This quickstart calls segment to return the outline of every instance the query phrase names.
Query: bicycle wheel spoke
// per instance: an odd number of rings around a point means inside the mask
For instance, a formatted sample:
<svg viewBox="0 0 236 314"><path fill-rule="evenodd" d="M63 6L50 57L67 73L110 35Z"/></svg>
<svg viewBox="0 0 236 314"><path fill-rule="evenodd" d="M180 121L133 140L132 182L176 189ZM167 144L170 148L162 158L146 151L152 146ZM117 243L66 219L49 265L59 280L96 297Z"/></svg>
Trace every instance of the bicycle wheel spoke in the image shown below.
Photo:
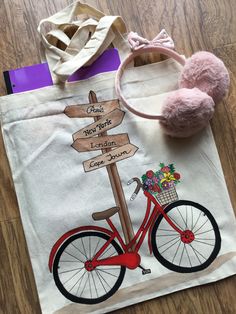
<svg viewBox="0 0 236 314"><path fill-rule="evenodd" d="M99 258L100 258L112 248L112 246L109 246L102 254Z"/></svg>
<svg viewBox="0 0 236 314"><path fill-rule="evenodd" d="M177 206L177 211L178 211L183 221L186 228L187 228L187 226L186 222L183 217L183 216L178 207Z"/></svg>
<svg viewBox="0 0 236 314"><path fill-rule="evenodd" d="M192 249L200 264L201 264L201 262L198 256L195 251L196 250L192 247L191 243L190 246Z"/></svg>
<svg viewBox="0 0 236 314"><path fill-rule="evenodd" d="M188 230L188 219L187 206L185 206L186 210L186 227Z"/></svg>
<svg viewBox="0 0 236 314"><path fill-rule="evenodd" d="M88 277L86 281L81 293L80 292L80 297L81 297L89 280L88 278L89 278L89 272L87 273L88 275Z"/></svg>
<svg viewBox="0 0 236 314"><path fill-rule="evenodd" d="M168 235L157 234L156 237L171 237L176 236L176 234ZM176 233L177 233L177 232L176 231Z"/></svg>
<svg viewBox="0 0 236 314"><path fill-rule="evenodd" d="M182 241L179 239L171 245L163 251L159 254L162 254L166 252L166 251L172 247L179 241Z"/></svg>
<svg viewBox="0 0 236 314"><path fill-rule="evenodd" d="M62 284L64 285L77 275L82 269L80 270L73 275ZM82 274L82 276L80 278L84 276ZM85 270L84 275L86 272Z"/></svg>
<svg viewBox="0 0 236 314"><path fill-rule="evenodd" d="M111 287L102 275L103 274L99 273L100 270L98 270L98 272L101 277L105 283L106 283L109 288L111 288Z"/></svg>
<svg viewBox="0 0 236 314"><path fill-rule="evenodd" d="M74 286L78 283L80 279L81 279L80 283L76 291L76 295L77 295L82 283L84 275L86 274L86 270L84 273L76 283ZM72 289L70 291L74 288L72 286Z"/></svg>
<svg viewBox="0 0 236 314"><path fill-rule="evenodd" d="M181 232L183 229L170 215L167 216L180 228ZM176 230L175 231L176 233Z"/></svg>
<svg viewBox="0 0 236 314"><path fill-rule="evenodd" d="M181 255L181 256L179 263L179 267L180 265L182 260L185 247L186 244L184 243L183 249Z"/></svg>
<svg viewBox="0 0 236 314"><path fill-rule="evenodd" d="M88 257L86 253L85 246L84 245L83 238L81 238L81 240L84 251L86 258L88 261Z"/></svg>
<svg viewBox="0 0 236 314"><path fill-rule="evenodd" d="M201 212L200 212L198 217L192 229L190 230L193 231L200 218L201 214Z"/></svg>
<svg viewBox="0 0 236 314"><path fill-rule="evenodd" d="M85 268L83 267L79 267L81 268L77 268L70 270L59 272L57 273L60 274L71 272L77 270Z"/></svg>
<svg viewBox="0 0 236 314"><path fill-rule="evenodd" d="M89 286L91 298L92 298L92 292L90 279L90 275L91 273L90 272L88 273L89 277Z"/></svg>
<svg viewBox="0 0 236 314"><path fill-rule="evenodd" d="M185 245L185 250L187 254L190 265L191 268L192 266L192 265L188 251Z"/></svg>
<svg viewBox="0 0 236 314"><path fill-rule="evenodd" d="M103 284L103 282L101 280L100 275L96 269L95 270L95 271L99 280L103 287L106 293L107 293L107 291Z"/></svg>
<svg viewBox="0 0 236 314"><path fill-rule="evenodd" d="M181 244L181 240L177 248L174 256L172 260L172 264L174 261L178 251Z"/></svg>
<svg viewBox="0 0 236 314"><path fill-rule="evenodd" d="M199 238L195 237L195 239L200 240L211 241L215 241L215 239L207 238Z"/></svg>
<svg viewBox="0 0 236 314"><path fill-rule="evenodd" d="M198 233L195 233L195 235L198 235L207 233L213 230L213 229L213 228L206 231Z"/></svg>
<svg viewBox="0 0 236 314"><path fill-rule="evenodd" d="M96 294L98 298L98 293L96 284L93 276L93 272L91 272L91 274L93 281L96 293Z"/></svg>
<svg viewBox="0 0 236 314"><path fill-rule="evenodd" d="M98 246L101 241L101 239L100 237L95 248L94 252L92 256L94 257L97 251Z"/></svg>
<svg viewBox="0 0 236 314"><path fill-rule="evenodd" d="M195 232L199 231L209 220L207 219Z"/></svg>
<svg viewBox="0 0 236 314"><path fill-rule="evenodd" d="M82 263L84 263L84 262L75 256L65 250L66 251L63 251L69 255Z"/></svg>
<svg viewBox="0 0 236 314"><path fill-rule="evenodd" d="M76 246L72 243L70 244L75 248L85 257L87 256Z"/></svg>
<svg viewBox="0 0 236 314"><path fill-rule="evenodd" d="M119 276L113 275L115 274L109 273L109 272L99 268L96 269L98 270L105 273L117 278Z"/></svg>
<svg viewBox="0 0 236 314"><path fill-rule="evenodd" d="M172 242L178 238L179 238L179 235L177 236L173 239L172 239L169 241L168 241L160 246L158 247L160 248L166 245L167 244L171 243Z"/></svg>
<svg viewBox="0 0 236 314"><path fill-rule="evenodd" d="M116 269L120 270L120 267L112 267L112 266L108 268L103 268L103 270L118 270Z"/></svg>
<svg viewBox="0 0 236 314"><path fill-rule="evenodd" d="M107 258L113 256L114 254L118 254L117 253L115 250L114 252L110 254Z"/></svg>
<svg viewBox="0 0 236 314"><path fill-rule="evenodd" d="M191 248L194 250L195 254L196 252L206 260L208 259L200 253L196 248L192 248L194 247L190 244ZM201 263L200 259L198 258L200 263Z"/></svg>
<svg viewBox="0 0 236 314"><path fill-rule="evenodd" d="M202 243L206 245L213 246L214 248L214 245L209 243L197 240L196 241L196 237L194 241L197 242Z"/></svg>

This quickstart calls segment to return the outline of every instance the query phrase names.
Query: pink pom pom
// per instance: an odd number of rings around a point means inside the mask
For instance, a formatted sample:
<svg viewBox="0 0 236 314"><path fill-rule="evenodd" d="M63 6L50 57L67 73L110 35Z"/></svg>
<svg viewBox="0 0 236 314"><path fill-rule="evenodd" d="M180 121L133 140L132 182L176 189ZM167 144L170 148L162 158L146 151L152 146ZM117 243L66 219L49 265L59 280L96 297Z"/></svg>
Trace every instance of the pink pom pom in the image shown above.
<svg viewBox="0 0 236 314"><path fill-rule="evenodd" d="M204 93L197 88L189 89L184 88L173 92L169 95L165 102L163 106L162 114L165 119L160 121L161 126L162 126L165 133L174 137L187 137L192 135L204 128L212 117L214 112L214 102L212 98L205 93Z"/></svg>
<svg viewBox="0 0 236 314"><path fill-rule="evenodd" d="M226 94L229 88L230 79L229 74L223 62L213 54L205 51L201 51L196 53L191 57L187 60L180 78L179 84L180 88L192 88L196 87L211 96L216 103L220 102Z"/></svg>

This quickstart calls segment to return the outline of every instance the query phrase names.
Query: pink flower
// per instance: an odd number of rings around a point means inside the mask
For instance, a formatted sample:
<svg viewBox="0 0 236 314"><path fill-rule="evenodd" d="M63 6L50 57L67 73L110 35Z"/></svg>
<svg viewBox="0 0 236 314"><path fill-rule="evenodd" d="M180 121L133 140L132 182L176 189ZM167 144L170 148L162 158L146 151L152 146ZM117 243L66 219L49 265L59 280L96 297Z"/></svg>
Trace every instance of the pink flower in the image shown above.
<svg viewBox="0 0 236 314"><path fill-rule="evenodd" d="M158 178L154 176L152 180L153 180L154 183L158 183Z"/></svg>
<svg viewBox="0 0 236 314"><path fill-rule="evenodd" d="M161 171L165 173L166 173L170 172L170 168L168 166L164 166L166 167L161 168Z"/></svg>

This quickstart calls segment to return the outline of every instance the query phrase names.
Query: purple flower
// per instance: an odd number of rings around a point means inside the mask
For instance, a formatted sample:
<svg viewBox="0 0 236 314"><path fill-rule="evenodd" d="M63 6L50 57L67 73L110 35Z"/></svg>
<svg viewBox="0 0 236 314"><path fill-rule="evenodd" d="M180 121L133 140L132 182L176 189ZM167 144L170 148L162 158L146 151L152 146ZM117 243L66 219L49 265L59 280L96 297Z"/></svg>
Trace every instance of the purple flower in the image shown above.
<svg viewBox="0 0 236 314"><path fill-rule="evenodd" d="M162 182L162 187L164 190L168 190L170 187L169 183L167 181L163 181L165 182Z"/></svg>
<svg viewBox="0 0 236 314"><path fill-rule="evenodd" d="M152 186L152 179L147 178L145 182L145 185Z"/></svg>

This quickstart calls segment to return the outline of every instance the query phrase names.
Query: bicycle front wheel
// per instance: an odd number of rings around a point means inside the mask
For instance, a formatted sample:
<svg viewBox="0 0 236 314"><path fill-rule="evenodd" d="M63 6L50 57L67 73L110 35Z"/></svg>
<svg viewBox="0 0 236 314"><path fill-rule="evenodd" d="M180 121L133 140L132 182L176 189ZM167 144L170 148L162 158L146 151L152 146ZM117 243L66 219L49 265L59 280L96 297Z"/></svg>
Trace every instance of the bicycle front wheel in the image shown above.
<svg viewBox="0 0 236 314"><path fill-rule="evenodd" d="M164 211L173 223L182 231L181 235L175 230L170 225L166 220L163 215L159 215L153 228L152 235L152 246L154 255L161 264L169 269L177 272L186 273L194 272L202 270L209 266L217 256L219 252L221 244L221 239L218 226L212 214L204 207L199 204L189 201L179 200L167 206Z"/></svg>
<svg viewBox="0 0 236 314"><path fill-rule="evenodd" d="M87 271L85 267L85 262L91 260L101 248L110 238L108 235L98 232L89 231L87 232L82 232L72 236L65 241L59 249L55 257L53 265L53 274L56 285L60 291L65 297L73 302L87 304L95 304L104 301L110 297L119 289L124 277L126 268L123 266L100 266L91 271ZM116 255L122 254L123 252L119 245L113 240L101 255L100 258L107 258Z"/></svg>

